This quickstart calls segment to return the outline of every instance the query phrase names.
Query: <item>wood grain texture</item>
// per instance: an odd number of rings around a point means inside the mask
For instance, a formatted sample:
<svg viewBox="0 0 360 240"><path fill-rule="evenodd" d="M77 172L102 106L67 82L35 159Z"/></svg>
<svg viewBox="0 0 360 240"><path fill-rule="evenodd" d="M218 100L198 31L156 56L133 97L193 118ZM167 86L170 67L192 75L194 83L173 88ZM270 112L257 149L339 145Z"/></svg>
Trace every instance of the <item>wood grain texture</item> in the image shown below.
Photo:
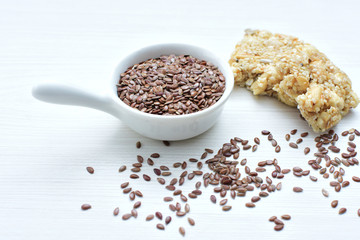
<svg viewBox="0 0 360 240"><path fill-rule="evenodd" d="M190 217L196 221L196 226L190 226L185 218L175 218L162 232L156 229L157 220L145 223L145 216L160 210L166 216L171 214L166 204L160 204L169 193L154 182L134 181L131 187L142 190L144 198L137 220L122 221L120 216L115 217L111 214L115 207L120 207L120 215L129 212L134 204L120 191L120 184L128 179L129 171L119 174L117 170L123 163L129 167L139 153L146 157L156 151L162 155L155 165L167 165L193 157L200 157L205 147L216 149L235 135L252 140L264 128L271 130L283 149L281 154L276 154L263 136L256 154L242 153L241 159L246 156L252 169L259 160L277 158L283 168L297 165L306 170L308 157L303 157L302 150L307 144L313 146L312 133L297 150L287 148L283 135L295 127L302 131L311 131L297 111L267 97L254 97L244 89L235 89L218 123L206 133L191 140L175 142L169 147L136 134L119 121L103 113L83 108L45 104L32 98L31 87L36 83L49 80L70 82L94 90L101 90L102 81L108 78L120 57L133 49L152 43L170 41L182 41L201 45L212 50L225 59L229 57L235 43L241 39L245 28L258 28L293 35L313 44L328 55L330 59L348 74L353 81L353 88L360 94L359 1L218 1L212 0L154 1L98 1L90 0L72 1L22 0L17 1L0 1L0 239L183 239L178 232L178 226L185 226L187 239L224 239L236 236L243 239L357 239L360 218L355 214L360 205L360 184L352 182L349 188L337 193L315 172L310 173L320 178L316 184L305 178L296 178L289 174L284 180L282 190L259 202L256 208L250 210L244 206L252 195L229 202L233 207L231 211L224 213L209 200L211 189L204 190L201 198L190 201L191 208ZM360 109L354 109L334 130L341 131L352 127L359 128ZM292 218L281 232L275 232L268 219L271 215L291 214ZM329 204L334 199L339 200L339 207L348 207L347 213L341 216ZM346 179L360 174L359 167L346 169ZM79 209L83 203L90 203L94 207L85 213ZM187 192L193 189L196 181L185 183L183 190ZM299 195L292 192L293 186L301 186L305 191ZM323 198L321 188L326 188L330 194L329 198ZM94 167L95 173L91 176L86 170L87 165ZM137 151L134 145L139 139L144 147ZM141 171L155 177L150 166ZM360 145L358 137L355 142Z"/></svg>

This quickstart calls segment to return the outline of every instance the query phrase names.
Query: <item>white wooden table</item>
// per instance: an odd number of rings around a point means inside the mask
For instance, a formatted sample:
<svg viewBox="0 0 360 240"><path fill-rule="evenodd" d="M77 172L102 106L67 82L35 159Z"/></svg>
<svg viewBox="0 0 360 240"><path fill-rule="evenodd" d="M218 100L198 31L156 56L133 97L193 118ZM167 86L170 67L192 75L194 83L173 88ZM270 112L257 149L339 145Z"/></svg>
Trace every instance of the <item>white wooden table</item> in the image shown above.
<svg viewBox="0 0 360 240"><path fill-rule="evenodd" d="M190 227L185 218L176 218L161 232L154 227L158 221L145 222L145 216L158 210L165 216L171 213L162 198L170 194L155 182L134 181L133 188L140 189L144 194L138 218L126 221L112 215L112 210L119 205L121 214L129 212L133 203L121 191L119 185L128 179L129 171L119 174L117 170L123 163L129 167L139 153L145 156L157 151L162 155L156 165L167 165L201 155L205 146L216 150L233 136L251 139L259 135L262 129L270 129L284 150L276 155L264 136L256 154L245 153L240 156L248 158L250 167L256 165L257 161L277 157L282 167L298 166L309 169L302 151L287 148L284 135L295 127L302 131L310 131L295 109L290 108L275 100L264 97L254 97L244 89L235 89L219 122L205 134L187 141L175 142L166 148L161 142L142 137L113 117L89 109L46 104L31 97L31 87L39 82L49 80L72 82L90 89L101 89L101 82L110 76L115 64L125 52L155 42L180 41L202 45L227 59L237 41L241 39L245 28L258 28L296 36L315 45L348 74L353 81L353 88L360 94L360 34L358 24L360 20L358 1L219 1L212 0L196 1L187 0L179 1L93 1L1 0L0 5L0 239L183 239L178 232L178 226L185 226L187 239L359 239L360 218L355 214L360 205L360 185L352 182L349 188L336 193L329 186L328 182L315 171L311 173L320 179L316 184L306 178L296 178L290 173L283 181L283 189L260 201L253 210L243 206L253 194L229 202L234 208L226 214L208 200L213 188L202 189L204 193L199 199L189 201L191 206L190 216L196 221L196 226ZM334 130L341 131L354 127L359 128L360 107L351 112ZM273 215L290 214L292 218L281 232L275 232L268 218ZM360 166L346 169L346 178L360 174ZM86 212L79 210L82 203L91 203L93 208ZM183 185L183 191L193 190L196 180ZM304 192L300 194L292 193L292 186L303 186ZM348 207L348 212L340 217L337 212L341 206ZM339 200L339 207L333 210L329 203L335 199ZM329 189L330 197L326 198L321 195L321 188ZM154 177L151 167L145 166L142 171ZM88 166L95 167L95 174L91 175L84 169ZM301 146L312 145L314 133ZM134 145L139 139L144 147L137 151ZM360 145L359 137L355 142Z"/></svg>

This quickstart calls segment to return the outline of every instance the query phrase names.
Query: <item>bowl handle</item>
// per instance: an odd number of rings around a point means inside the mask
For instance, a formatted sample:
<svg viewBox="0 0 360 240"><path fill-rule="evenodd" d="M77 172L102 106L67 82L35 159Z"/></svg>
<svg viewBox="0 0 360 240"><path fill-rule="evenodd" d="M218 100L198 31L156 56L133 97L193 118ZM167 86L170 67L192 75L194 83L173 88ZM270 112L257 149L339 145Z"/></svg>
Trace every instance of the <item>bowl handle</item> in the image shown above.
<svg viewBox="0 0 360 240"><path fill-rule="evenodd" d="M117 110L113 100L109 96L91 93L75 87L61 83L56 83L50 82L48 83L43 83L33 87L32 91L32 95L37 99L45 102L57 104L69 105L73 105L87 107L96 109L110 114L120 119L120 111Z"/></svg>

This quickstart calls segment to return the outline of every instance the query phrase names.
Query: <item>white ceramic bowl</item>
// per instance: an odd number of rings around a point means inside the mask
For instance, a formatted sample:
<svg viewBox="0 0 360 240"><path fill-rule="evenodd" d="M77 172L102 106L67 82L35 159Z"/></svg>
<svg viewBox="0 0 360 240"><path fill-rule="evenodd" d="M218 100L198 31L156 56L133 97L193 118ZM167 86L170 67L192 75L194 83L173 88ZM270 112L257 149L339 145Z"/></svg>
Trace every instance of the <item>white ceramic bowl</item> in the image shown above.
<svg viewBox="0 0 360 240"><path fill-rule="evenodd" d="M228 99L233 88L234 83L233 74L227 62L221 59L209 51L197 46L179 43L166 43L162 44L153 45L139 49L122 59L115 69L112 79L103 83L108 85L106 94L102 95L86 92L80 88L75 87L58 83L45 83L34 87L32 92L34 97L42 101L59 104L84 106L100 110L108 113L120 119L132 129L140 134L153 139L164 140L181 140L191 138L200 134L212 127L221 114L224 104ZM168 116L156 115L142 112L127 105L118 98L116 84L118 83L120 76L128 67L151 58L156 58L162 55L169 55L172 54L179 55L186 54L210 62L219 68L225 78L226 84L226 88L223 95L215 104L208 108L198 112L184 115L174 115Z"/></svg>

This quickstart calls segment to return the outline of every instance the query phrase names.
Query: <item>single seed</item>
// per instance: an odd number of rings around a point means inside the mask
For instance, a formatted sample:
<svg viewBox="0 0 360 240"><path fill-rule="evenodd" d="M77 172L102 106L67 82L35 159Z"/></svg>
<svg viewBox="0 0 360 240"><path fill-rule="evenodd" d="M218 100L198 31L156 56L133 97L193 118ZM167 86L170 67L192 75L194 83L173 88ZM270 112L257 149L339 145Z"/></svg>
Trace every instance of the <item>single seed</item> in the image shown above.
<svg viewBox="0 0 360 240"><path fill-rule="evenodd" d="M155 215L151 214L146 217L146 221L149 221L153 219L155 217L153 216Z"/></svg>
<svg viewBox="0 0 360 240"><path fill-rule="evenodd" d="M255 143L259 145L260 143L260 139L257 137L255 137L254 140Z"/></svg>
<svg viewBox="0 0 360 240"><path fill-rule="evenodd" d="M88 167L85 169L89 172L87 173L93 174L94 172L94 168L92 167Z"/></svg>
<svg viewBox="0 0 360 240"><path fill-rule="evenodd" d="M334 208L336 208L338 204L338 200L333 200L331 203L331 207Z"/></svg>
<svg viewBox="0 0 360 240"><path fill-rule="evenodd" d="M300 138L296 140L296 144L299 144L303 142L303 140L304 139Z"/></svg>
<svg viewBox="0 0 360 240"><path fill-rule="evenodd" d="M304 132L299 135L302 137L307 137L309 133L308 132Z"/></svg>
<svg viewBox="0 0 360 240"><path fill-rule="evenodd" d="M255 204L251 202L249 202L245 204L246 207L251 208L255 207Z"/></svg>
<svg viewBox="0 0 360 240"><path fill-rule="evenodd" d="M133 206L134 209L136 209L140 207L141 205L141 201L137 201Z"/></svg>
<svg viewBox="0 0 360 240"><path fill-rule="evenodd" d="M83 204L81 207L82 210L87 210L92 208L93 207L89 204Z"/></svg>
<svg viewBox="0 0 360 240"><path fill-rule="evenodd" d="M295 192L301 192L304 190L300 187L294 187L293 190Z"/></svg>
<svg viewBox="0 0 360 240"><path fill-rule="evenodd" d="M150 156L150 157L155 158L159 158L160 156L160 154L158 153L152 153Z"/></svg>
<svg viewBox="0 0 360 240"><path fill-rule="evenodd" d="M133 190L129 195L130 200L134 200L135 198L135 193Z"/></svg>
<svg viewBox="0 0 360 240"><path fill-rule="evenodd" d="M360 209L358 209L357 213L360 218Z"/></svg>
<svg viewBox="0 0 360 240"><path fill-rule="evenodd" d="M253 196L251 199L252 202L258 202L261 198L258 196Z"/></svg>
<svg viewBox="0 0 360 240"><path fill-rule="evenodd" d="M269 218L269 222L270 220L271 222L276 221L274 220L278 218L275 216L273 216Z"/></svg>
<svg viewBox="0 0 360 240"><path fill-rule="evenodd" d="M116 216L119 214L119 207L116 207L113 212L113 215Z"/></svg>
<svg viewBox="0 0 360 240"><path fill-rule="evenodd" d="M228 205L224 206L222 208L223 211L229 211L232 207Z"/></svg>
<svg viewBox="0 0 360 240"><path fill-rule="evenodd" d="M298 145L296 143L292 142L290 142L289 145L292 149L293 148L297 149L298 147Z"/></svg>
<svg viewBox="0 0 360 240"><path fill-rule="evenodd" d="M174 191L175 190L175 186L171 185L167 185L165 188L170 191Z"/></svg>
<svg viewBox="0 0 360 240"><path fill-rule="evenodd" d="M180 197L181 200L185 202L187 202L188 199L187 198L185 195L181 194Z"/></svg>
<svg viewBox="0 0 360 240"><path fill-rule="evenodd" d="M306 155L310 152L310 148L308 147L307 146L304 150L304 154Z"/></svg>
<svg viewBox="0 0 360 240"><path fill-rule="evenodd" d="M140 172L142 170L140 168L136 167L134 168L132 168L131 171L134 172Z"/></svg>
<svg viewBox="0 0 360 240"><path fill-rule="evenodd" d="M128 193L132 190L131 186L130 188L125 188L123 191L123 193L127 194Z"/></svg>
<svg viewBox="0 0 360 240"><path fill-rule="evenodd" d="M143 157L139 155L137 155L137 160L139 163L143 163L144 161Z"/></svg>
<svg viewBox="0 0 360 240"><path fill-rule="evenodd" d="M208 153L205 151L201 156L201 157L199 158L204 159L206 158Z"/></svg>
<svg viewBox="0 0 360 240"><path fill-rule="evenodd" d="M205 151L211 154L215 152L211 149L207 148L205 148Z"/></svg>
<svg viewBox="0 0 360 240"><path fill-rule="evenodd" d="M323 196L328 197L329 197L329 192L327 190L323 189L322 188L322 192Z"/></svg>
<svg viewBox="0 0 360 240"><path fill-rule="evenodd" d="M228 200L226 199L224 199L222 200L218 203L222 206L226 204Z"/></svg>
<svg viewBox="0 0 360 240"><path fill-rule="evenodd" d="M346 208L341 208L340 207L339 212L340 215L345 213L347 210Z"/></svg>
<svg viewBox="0 0 360 240"><path fill-rule="evenodd" d="M352 180L356 182L360 182L360 177L354 176L353 175Z"/></svg>
<svg viewBox="0 0 360 240"><path fill-rule="evenodd" d="M131 174L130 177L132 179L138 179L140 177L136 174Z"/></svg>
<svg viewBox="0 0 360 240"><path fill-rule="evenodd" d="M165 146L170 146L170 142L168 141L162 141Z"/></svg>
<svg viewBox="0 0 360 240"><path fill-rule="evenodd" d="M173 199L172 197L164 197L163 201L164 200L165 202L169 202L174 200Z"/></svg>
<svg viewBox="0 0 360 240"><path fill-rule="evenodd" d="M163 217L161 213L160 212L156 212L155 215L159 220L162 220Z"/></svg>
<svg viewBox="0 0 360 240"><path fill-rule="evenodd" d="M278 145L276 140L272 139L271 142L272 146L275 147Z"/></svg>
<svg viewBox="0 0 360 240"><path fill-rule="evenodd" d="M165 224L167 225L171 222L172 218L169 216L168 215L165 219Z"/></svg>
<svg viewBox="0 0 360 240"><path fill-rule="evenodd" d="M164 176L170 176L171 174L171 172L162 172L161 175Z"/></svg>
<svg viewBox="0 0 360 240"><path fill-rule="evenodd" d="M131 210L131 215L136 218L137 218L138 214L138 212L134 209Z"/></svg>
<svg viewBox="0 0 360 240"><path fill-rule="evenodd" d="M275 231L281 231L284 227L284 225L275 225L274 228Z"/></svg>
<svg viewBox="0 0 360 240"><path fill-rule="evenodd" d="M210 198L210 200L214 203L216 203L216 196L215 195L211 195Z"/></svg>
<svg viewBox="0 0 360 240"><path fill-rule="evenodd" d="M313 176L308 177L313 181L316 182L317 180L317 178Z"/></svg>
<svg viewBox="0 0 360 240"><path fill-rule="evenodd" d="M191 218L189 216L188 221L191 226L194 226L195 225L195 221Z"/></svg>
<svg viewBox="0 0 360 240"><path fill-rule="evenodd" d="M185 212L188 213L190 212L190 206L187 202L185 205Z"/></svg>
<svg viewBox="0 0 360 240"><path fill-rule="evenodd" d="M285 136L286 141L289 141L290 140L290 136L291 135L287 134Z"/></svg>
<svg viewBox="0 0 360 240"><path fill-rule="evenodd" d="M154 161L150 158L148 158L147 161L148 165L153 166L154 165Z"/></svg>
<svg viewBox="0 0 360 240"><path fill-rule="evenodd" d="M146 181L151 181L151 177L145 174L143 174L143 179Z"/></svg>
<svg viewBox="0 0 360 240"><path fill-rule="evenodd" d="M128 213L126 215L125 213L122 217L123 220L128 220L131 216L132 218L132 214Z"/></svg>
<svg viewBox="0 0 360 240"><path fill-rule="evenodd" d="M277 191L278 190L281 190L282 186L282 183L280 181L276 186Z"/></svg>
<svg viewBox="0 0 360 240"><path fill-rule="evenodd" d="M280 217L285 220L290 220L291 218L291 216L287 214L283 215Z"/></svg>
<svg viewBox="0 0 360 240"><path fill-rule="evenodd" d="M164 185L165 184L165 180L162 178L157 178L157 180L160 184Z"/></svg>
<svg viewBox="0 0 360 240"><path fill-rule="evenodd" d="M119 172L122 172L126 170L126 166L124 165L123 165L119 168Z"/></svg>
<svg viewBox="0 0 360 240"><path fill-rule="evenodd" d="M159 170L167 171L170 169L166 166L163 165L159 167L161 169Z"/></svg>
<svg viewBox="0 0 360 240"><path fill-rule="evenodd" d="M139 148L137 149L141 148L141 144L142 145L140 141L139 141L137 142L136 143L136 148Z"/></svg>
<svg viewBox="0 0 360 240"><path fill-rule="evenodd" d="M290 131L291 136L292 135L295 135L297 133L297 129L294 129Z"/></svg>
<svg viewBox="0 0 360 240"><path fill-rule="evenodd" d="M165 229L164 225L159 223L159 224L156 225L156 227L160 230L164 230Z"/></svg>
<svg viewBox="0 0 360 240"><path fill-rule="evenodd" d="M173 194L175 196L180 195L182 192L182 190L178 189L174 191Z"/></svg>
<svg viewBox="0 0 360 240"><path fill-rule="evenodd" d="M180 217L184 216L187 214L185 212L179 211L175 213L177 214L176 215Z"/></svg>
<svg viewBox="0 0 360 240"><path fill-rule="evenodd" d="M186 235L185 234L185 229L183 227L179 227L179 231L182 236Z"/></svg>
<svg viewBox="0 0 360 240"><path fill-rule="evenodd" d="M277 219L274 220L274 223L277 225L284 225L283 221L281 221L281 220L277 218Z"/></svg>
<svg viewBox="0 0 360 240"><path fill-rule="evenodd" d="M120 185L122 189L123 188L126 188L129 184L129 182L125 182Z"/></svg>
<svg viewBox="0 0 360 240"><path fill-rule="evenodd" d="M269 135L270 133L270 131L266 130L262 130L261 134L262 132L262 135Z"/></svg>
<svg viewBox="0 0 360 240"><path fill-rule="evenodd" d="M135 195L139 197L143 197L143 195L141 191L137 190L135 191Z"/></svg>
<svg viewBox="0 0 360 240"><path fill-rule="evenodd" d="M281 147L279 145L275 147L275 152L278 153L281 151Z"/></svg>

